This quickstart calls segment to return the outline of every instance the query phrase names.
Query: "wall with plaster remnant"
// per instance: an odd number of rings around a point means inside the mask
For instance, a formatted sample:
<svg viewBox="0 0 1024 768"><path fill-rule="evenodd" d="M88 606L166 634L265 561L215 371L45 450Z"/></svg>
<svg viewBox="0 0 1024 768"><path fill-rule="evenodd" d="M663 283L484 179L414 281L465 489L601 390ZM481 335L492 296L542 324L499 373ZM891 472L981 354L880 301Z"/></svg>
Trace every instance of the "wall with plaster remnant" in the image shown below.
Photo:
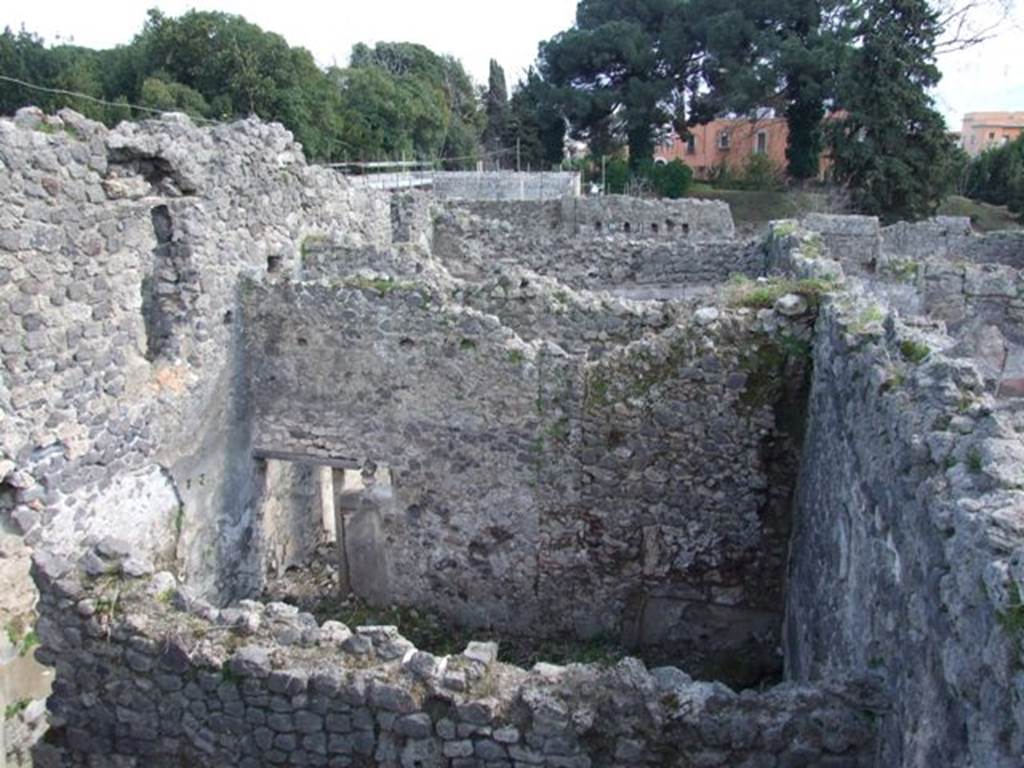
<svg viewBox="0 0 1024 768"><path fill-rule="evenodd" d="M115 533L168 560L209 594L229 594L259 582L262 564L251 558L258 487L253 481L239 339L237 288L239 276L295 269L301 242L311 232L344 232L351 241L387 243L391 232L387 199L351 192L337 175L308 167L286 130L252 121L200 130L178 115L142 124L124 124L112 132L69 111L50 118L26 109L16 120L0 120L4 208L0 223L0 327L5 372L0 390L0 459L18 492L9 513L31 542L67 552L89 535Z"/></svg>

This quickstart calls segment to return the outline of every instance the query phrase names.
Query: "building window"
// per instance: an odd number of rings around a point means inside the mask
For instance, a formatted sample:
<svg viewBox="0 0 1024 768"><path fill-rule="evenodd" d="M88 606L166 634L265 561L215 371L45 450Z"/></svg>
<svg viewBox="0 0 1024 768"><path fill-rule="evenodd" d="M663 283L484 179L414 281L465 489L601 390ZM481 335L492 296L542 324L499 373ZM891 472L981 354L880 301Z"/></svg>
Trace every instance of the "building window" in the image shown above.
<svg viewBox="0 0 1024 768"><path fill-rule="evenodd" d="M756 137L755 154L766 154L768 145L768 135L766 131L762 130L757 132Z"/></svg>
<svg viewBox="0 0 1024 768"><path fill-rule="evenodd" d="M728 130L722 130L718 136L718 148L724 150L729 149L730 145L730 136Z"/></svg>
<svg viewBox="0 0 1024 768"><path fill-rule="evenodd" d="M994 140L996 136L995 132L990 132L988 135L989 140Z"/></svg>
<svg viewBox="0 0 1024 768"><path fill-rule="evenodd" d="M696 137L691 134L686 139L686 155L692 155L696 154Z"/></svg>

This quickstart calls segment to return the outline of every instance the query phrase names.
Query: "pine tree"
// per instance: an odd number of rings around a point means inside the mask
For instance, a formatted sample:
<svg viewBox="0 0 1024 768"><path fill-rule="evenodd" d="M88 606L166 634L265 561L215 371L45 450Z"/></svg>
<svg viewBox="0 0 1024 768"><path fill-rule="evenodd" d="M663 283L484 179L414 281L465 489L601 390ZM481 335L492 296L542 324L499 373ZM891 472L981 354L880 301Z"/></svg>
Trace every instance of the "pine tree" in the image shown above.
<svg viewBox="0 0 1024 768"><path fill-rule="evenodd" d="M849 187L860 211L881 216L886 221L921 218L932 214L949 187L953 145L941 116L934 109L928 92L941 78L935 63L934 48L939 29L936 16L925 0L865 0L863 14L858 27L859 44L849 48L840 74L838 105L843 116L830 125L835 180Z"/></svg>

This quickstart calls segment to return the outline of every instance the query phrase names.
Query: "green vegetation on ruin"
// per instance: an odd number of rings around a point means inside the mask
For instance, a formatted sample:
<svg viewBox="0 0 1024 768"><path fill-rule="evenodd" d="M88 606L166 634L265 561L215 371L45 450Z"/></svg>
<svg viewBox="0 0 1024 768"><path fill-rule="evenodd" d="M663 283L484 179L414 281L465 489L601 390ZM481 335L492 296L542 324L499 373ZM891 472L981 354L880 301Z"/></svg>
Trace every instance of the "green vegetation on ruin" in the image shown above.
<svg viewBox="0 0 1024 768"><path fill-rule="evenodd" d="M740 404L749 409L755 409L778 402L784 393L788 370L793 363L800 364L805 375L809 372L812 350L809 342L790 335L780 335L766 339L751 351L747 352L741 361L741 366L747 378L745 387L739 398Z"/></svg>
<svg viewBox="0 0 1024 768"><path fill-rule="evenodd" d="M838 281L818 278L793 279L776 277L764 280L754 280L742 275L734 275L728 282L725 289L725 298L730 307L761 309L773 308L778 299L787 294L796 294L804 297L812 308L819 306L823 297L837 288Z"/></svg>
<svg viewBox="0 0 1024 768"><path fill-rule="evenodd" d="M300 244L300 253L302 260L302 264L307 267L310 263L310 258L314 252L318 251L328 244L329 239L326 235L320 234L312 234L304 237Z"/></svg>
<svg viewBox="0 0 1024 768"><path fill-rule="evenodd" d="M918 275L920 268L919 262L911 259L894 259L887 264L887 270L893 277L902 282L914 282Z"/></svg>
<svg viewBox="0 0 1024 768"><path fill-rule="evenodd" d="M372 278L360 276L344 278L343 284L347 287L365 290L373 290L383 295L387 295L393 292L400 291L408 291L415 290L417 287L415 283L408 281L397 281L390 278Z"/></svg>
<svg viewBox="0 0 1024 768"><path fill-rule="evenodd" d="M1015 662L1019 668L1024 662L1024 604L1019 587L1015 581L1011 581L1008 589L1009 597L1009 603L1007 608L997 614L997 620L1002 629L1008 634L1014 644L1016 656Z"/></svg>
<svg viewBox="0 0 1024 768"><path fill-rule="evenodd" d="M4 716L5 720L11 720L17 717L21 712L25 711L30 703L30 699L21 699L6 706L4 712Z"/></svg>
<svg viewBox="0 0 1024 768"><path fill-rule="evenodd" d="M983 459L981 453L976 447L972 447L967 453L965 459L968 470L973 474L978 474L982 472L983 466Z"/></svg>
<svg viewBox="0 0 1024 768"><path fill-rule="evenodd" d="M900 353L904 360L913 364L919 364L925 360L931 353L931 349L924 343L914 340L904 340L900 345Z"/></svg>
<svg viewBox="0 0 1024 768"><path fill-rule="evenodd" d="M33 625L34 621L34 616L16 616L7 622L5 629L9 643L16 649L19 656L24 657L40 642Z"/></svg>

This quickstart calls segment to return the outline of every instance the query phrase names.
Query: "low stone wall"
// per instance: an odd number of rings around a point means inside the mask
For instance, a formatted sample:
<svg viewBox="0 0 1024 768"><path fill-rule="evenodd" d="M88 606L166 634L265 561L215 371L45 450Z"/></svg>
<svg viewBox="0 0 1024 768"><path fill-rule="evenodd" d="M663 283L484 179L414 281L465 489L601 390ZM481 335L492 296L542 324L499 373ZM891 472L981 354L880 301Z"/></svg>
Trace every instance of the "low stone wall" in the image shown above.
<svg viewBox="0 0 1024 768"><path fill-rule="evenodd" d="M825 248L825 255L840 262L848 272L854 274L874 271L881 255L883 241L878 218L871 216L837 215L811 213L802 220L803 227L820 235Z"/></svg>
<svg viewBox="0 0 1024 768"><path fill-rule="evenodd" d="M975 263L982 263L1001 264L1018 269L1024 269L1024 231L1007 231L1005 232L993 232L973 239L967 243L964 253L966 259Z"/></svg>
<svg viewBox="0 0 1024 768"><path fill-rule="evenodd" d="M541 275L557 279L571 287L582 290L611 290L641 286L672 286L683 288L721 283L736 274L756 277L764 273L764 254L760 243L734 241L678 242L638 241L613 238L586 240L569 237L550 237L539 241L507 236L501 239L485 240L463 239L452 250L450 241L438 240L435 254L454 275L472 280L486 279L497 267L524 267Z"/></svg>
<svg viewBox="0 0 1024 768"><path fill-rule="evenodd" d="M586 290L616 289L639 286L667 286L686 287L721 282L734 274L761 275L765 264L759 243L735 241L732 219L726 204L706 200L654 201L623 197L568 199L555 203L522 203L513 205L477 204L446 205L435 216L432 254L456 277L480 281L490 277L495 266L524 268L557 279L574 288Z"/></svg>
<svg viewBox="0 0 1024 768"><path fill-rule="evenodd" d="M974 233L967 217L936 217L922 222L901 222L882 229L883 249L886 254L902 259L922 260L938 258L982 264L1001 264L1019 269L1024 268L1024 231L1006 231L992 232L980 235Z"/></svg>
<svg viewBox="0 0 1024 768"><path fill-rule="evenodd" d="M463 654L439 658L416 649L391 627L347 627L336 622L318 623L287 605L247 603L219 611L176 590L170 574L158 574L150 580L125 577L117 542L101 542L84 572L57 558L37 556L34 571L42 589L41 655L64 670L49 704L66 724L54 738L65 746L61 766L144 761L150 766L251 767L266 765L448 767L515 765L578 768L679 764L714 766L786 765L854 768L870 764L878 700L864 684L792 685L738 695L719 684L694 682L677 668L647 669L631 658L610 667L538 665L528 671L494 662L495 645L471 642Z"/></svg>
<svg viewBox="0 0 1024 768"><path fill-rule="evenodd" d="M575 172L520 172L498 171L494 172L437 172L433 174L433 192L439 199L464 200L530 201L535 200L556 200L567 197L578 197L580 193L580 174Z"/></svg>
<svg viewBox="0 0 1024 768"><path fill-rule="evenodd" d="M960 255L971 241L977 239L973 232L969 218L942 216L916 222L899 222L881 229L883 249L886 254L908 259L947 258Z"/></svg>
<svg viewBox="0 0 1024 768"><path fill-rule="evenodd" d="M1020 344L1024 342L1024 271L997 264L975 264L968 262L951 262L935 260L920 265L919 285L924 309L929 316L944 320L952 333L959 332L966 324L980 322L997 325L1010 341Z"/></svg>
<svg viewBox="0 0 1024 768"><path fill-rule="evenodd" d="M581 198L572 202L571 213L574 232L581 236L602 236L618 234L634 237L668 240L703 239L729 239L735 236L735 229L728 203L690 198L678 200L660 199L655 200L625 196L606 196Z"/></svg>
<svg viewBox="0 0 1024 768"><path fill-rule="evenodd" d="M893 709L880 718L881 744L876 766L1018 766L1024 747L1021 595L1024 588L1024 532L1019 511L1024 507L1024 449L1012 412L995 412L976 369L967 362L952 360L935 351L953 343L935 329L905 327L878 305L848 297L829 301L818 321L808 427L801 469L790 558L786 639L787 675L802 682L873 671L883 677Z"/></svg>
<svg viewBox="0 0 1024 768"><path fill-rule="evenodd" d="M559 234L591 240L619 236L629 239L654 239L663 241L726 240L735 237L735 228L729 207L725 202L694 199L671 200L663 199L654 200L625 196L612 196L569 198L551 202L449 203L442 206L435 225L444 231L443 236L477 238L490 236L529 238Z"/></svg>

